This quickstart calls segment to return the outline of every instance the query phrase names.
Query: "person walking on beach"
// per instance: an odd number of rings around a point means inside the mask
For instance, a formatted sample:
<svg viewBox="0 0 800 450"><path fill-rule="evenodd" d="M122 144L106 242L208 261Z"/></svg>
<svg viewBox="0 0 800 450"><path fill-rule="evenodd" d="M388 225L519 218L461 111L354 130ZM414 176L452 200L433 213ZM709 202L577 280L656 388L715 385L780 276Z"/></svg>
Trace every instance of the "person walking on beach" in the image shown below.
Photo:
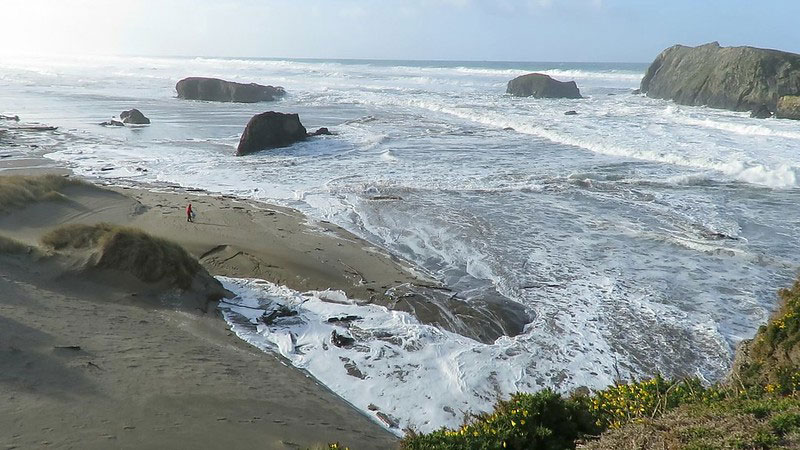
<svg viewBox="0 0 800 450"><path fill-rule="evenodd" d="M187 217L187 222L193 222L193 218L194 214L191 203L189 203L186 209Z"/></svg>

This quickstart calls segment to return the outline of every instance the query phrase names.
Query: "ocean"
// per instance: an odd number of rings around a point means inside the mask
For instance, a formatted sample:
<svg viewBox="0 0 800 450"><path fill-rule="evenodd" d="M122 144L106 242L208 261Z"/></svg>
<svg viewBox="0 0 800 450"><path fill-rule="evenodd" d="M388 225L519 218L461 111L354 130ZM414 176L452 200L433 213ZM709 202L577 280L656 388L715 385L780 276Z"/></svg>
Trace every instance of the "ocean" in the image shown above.
<svg viewBox="0 0 800 450"><path fill-rule="evenodd" d="M737 342L751 337L776 306L776 289L789 285L796 275L800 250L800 122L750 119L748 114L681 105L633 94L648 64L499 62L463 62L126 57L3 57L0 61L0 112L59 127L59 133L43 138L35 151L20 147L1 149L8 157L21 158L30 150L67 165L79 174L116 183L168 183L296 207L312 220L332 221L413 264L469 300L494 291L525 306L533 319L522 334L485 344L417 322L414 317L347 298L336 292L300 293L259 280L222 279L244 306L269 309L276 303L291 304L302 313L281 327L256 326L248 320L260 311L229 306L222 312L239 336L258 347L279 353L372 417L375 406L400 426L425 431L461 423L465 413L489 409L496 399L518 390L599 388L619 380L662 374L669 376L697 375L711 383L727 374ZM306 128L328 127L336 134L245 157L233 157L241 133L250 116L268 110L299 113ZM174 83L189 75L284 86L289 95L276 103L232 104L177 100ZM578 83L585 100L512 98L504 93L508 80L533 70ZM351 330L360 344L348 350L324 344L333 327L325 319L342 313L363 317ZM96 124L135 106L153 121L149 127L104 128Z"/></svg>

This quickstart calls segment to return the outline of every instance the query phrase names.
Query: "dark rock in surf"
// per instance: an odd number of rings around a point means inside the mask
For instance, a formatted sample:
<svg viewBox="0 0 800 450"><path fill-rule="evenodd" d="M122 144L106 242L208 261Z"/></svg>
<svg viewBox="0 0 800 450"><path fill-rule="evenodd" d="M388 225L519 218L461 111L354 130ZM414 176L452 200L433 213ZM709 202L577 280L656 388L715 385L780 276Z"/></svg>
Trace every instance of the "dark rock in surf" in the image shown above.
<svg viewBox="0 0 800 450"><path fill-rule="evenodd" d="M142 113L137 109L133 109L120 113L120 118L124 124L132 124L143 125L150 124L150 120Z"/></svg>
<svg viewBox="0 0 800 450"><path fill-rule="evenodd" d="M376 415L378 418L390 428L399 428L399 422L397 419L382 412L377 412Z"/></svg>
<svg viewBox="0 0 800 450"><path fill-rule="evenodd" d="M631 91L631 95L638 95L642 94L642 93L641 89L633 89L635 90Z"/></svg>
<svg viewBox="0 0 800 450"><path fill-rule="evenodd" d="M564 112L564 115L569 116L578 115L578 112L573 110L572 110Z"/></svg>
<svg viewBox="0 0 800 450"><path fill-rule="evenodd" d="M8 116L0 114L0 120L6 120L10 121L19 122L20 120L19 116L17 115L12 116Z"/></svg>
<svg viewBox="0 0 800 450"><path fill-rule="evenodd" d="M298 315L297 311L291 309L284 305L279 305L277 308L269 312L265 312L259 319L263 324L268 325L273 325L276 320L281 318L288 317L292 317Z"/></svg>
<svg viewBox="0 0 800 450"><path fill-rule="evenodd" d="M402 201L403 199L402 197L394 195L377 195L369 198L369 200L376 201Z"/></svg>
<svg viewBox="0 0 800 450"><path fill-rule="evenodd" d="M532 73L520 76L508 82L507 93L520 97L551 98L563 98L578 99L582 97L575 81L563 82L554 79L547 75L538 73Z"/></svg>
<svg viewBox="0 0 800 450"><path fill-rule="evenodd" d="M772 113L766 105L761 105L761 106L751 111L750 117L755 118L764 119L772 117Z"/></svg>
<svg viewBox="0 0 800 450"><path fill-rule="evenodd" d="M263 150L289 146L297 142L305 140L308 136L306 129L301 123L298 114L291 114L269 111L255 116L249 121L242 135L235 155L240 156Z"/></svg>
<svg viewBox="0 0 800 450"><path fill-rule="evenodd" d="M799 94L794 96L783 96L778 100L775 117L789 119L800 120L800 98Z"/></svg>
<svg viewBox="0 0 800 450"><path fill-rule="evenodd" d="M334 134L329 131L329 129L325 127L321 127L313 133L310 133L309 136L332 135Z"/></svg>
<svg viewBox="0 0 800 450"><path fill-rule="evenodd" d="M245 84L213 78L191 77L179 81L176 85L177 96L182 99L227 102L252 103L277 100L285 95L285 91L282 87L266 86L253 83Z"/></svg>
<svg viewBox="0 0 800 450"><path fill-rule="evenodd" d="M124 125L122 122L112 119L111 120L104 122L99 123L99 125L104 126L110 126L123 127Z"/></svg>
<svg viewBox="0 0 800 450"><path fill-rule="evenodd" d="M331 340L332 344L338 347L347 347L351 346L355 343L355 339L344 335L339 334L334 330L331 335Z"/></svg>
<svg viewBox="0 0 800 450"><path fill-rule="evenodd" d="M364 319L362 317L354 315L345 315L347 316L336 317L332 317L327 319L327 323L334 324L348 324L351 322L360 320Z"/></svg>
<svg viewBox="0 0 800 450"><path fill-rule="evenodd" d="M717 41L697 47L673 46L663 51L650 66L641 82L641 91L654 98L669 99L683 105L700 105L737 111L752 111L764 105L770 111L776 111L779 99L784 96L800 95L800 55L781 51L748 47L721 47Z"/></svg>

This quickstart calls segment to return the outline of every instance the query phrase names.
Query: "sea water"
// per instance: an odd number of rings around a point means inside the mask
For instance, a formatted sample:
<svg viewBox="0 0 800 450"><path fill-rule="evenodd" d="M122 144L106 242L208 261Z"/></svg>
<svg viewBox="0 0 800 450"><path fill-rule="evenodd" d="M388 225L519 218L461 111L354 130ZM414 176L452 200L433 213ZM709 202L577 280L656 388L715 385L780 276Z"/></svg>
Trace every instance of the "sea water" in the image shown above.
<svg viewBox="0 0 800 450"><path fill-rule="evenodd" d="M240 296L233 302L253 308L225 306L225 315L240 336L259 347L280 353L368 414L386 413L402 427L424 430L460 423L465 412L489 409L494 400L517 390L598 388L618 380L661 373L670 376L696 375L710 381L724 377L738 341L751 337L776 306L775 291L793 281L800 252L800 121L750 119L749 114L686 106L633 94L647 64L510 63L123 57L4 57L0 62L0 111L61 128L34 151L66 164L80 174L120 182L162 182L273 202L297 208L313 219L332 221L409 261L469 300L493 289L526 307L533 320L521 335L484 344L418 323L409 315L362 304L339 293L300 293L256 280L224 280ZM233 157L242 129L252 115L268 110L298 113L308 129L326 126L336 134L245 157ZM284 86L289 95L275 103L239 104L186 101L175 98L175 82L189 75ZM577 82L585 98L579 100L514 98L505 94L505 85L512 77L534 71ZM153 121L148 128L103 128L98 123L135 106ZM253 317L280 304L292 305L302 314L275 327L260 326ZM348 350L329 345L332 330L357 336L360 344ZM363 317L347 330L328 323L326 319L344 313ZM24 157L27 150L15 148L11 157ZM373 201L379 195L398 200Z"/></svg>

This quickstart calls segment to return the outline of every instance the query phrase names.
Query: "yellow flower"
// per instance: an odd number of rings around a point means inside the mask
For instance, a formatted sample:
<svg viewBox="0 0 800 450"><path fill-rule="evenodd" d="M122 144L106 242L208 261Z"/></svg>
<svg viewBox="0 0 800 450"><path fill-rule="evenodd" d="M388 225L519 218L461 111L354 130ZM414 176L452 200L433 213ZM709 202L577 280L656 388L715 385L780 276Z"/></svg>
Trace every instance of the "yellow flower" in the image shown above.
<svg viewBox="0 0 800 450"><path fill-rule="evenodd" d="M511 422L512 426L516 426L516 422L513 420L511 420Z"/></svg>
<svg viewBox="0 0 800 450"><path fill-rule="evenodd" d="M506 448L507 446L506 442L504 440L503 442L503 448Z"/></svg>
<svg viewBox="0 0 800 450"><path fill-rule="evenodd" d="M524 424L526 423L524 419L522 419L521 421L520 419L520 424L522 425L526 425Z"/></svg>

